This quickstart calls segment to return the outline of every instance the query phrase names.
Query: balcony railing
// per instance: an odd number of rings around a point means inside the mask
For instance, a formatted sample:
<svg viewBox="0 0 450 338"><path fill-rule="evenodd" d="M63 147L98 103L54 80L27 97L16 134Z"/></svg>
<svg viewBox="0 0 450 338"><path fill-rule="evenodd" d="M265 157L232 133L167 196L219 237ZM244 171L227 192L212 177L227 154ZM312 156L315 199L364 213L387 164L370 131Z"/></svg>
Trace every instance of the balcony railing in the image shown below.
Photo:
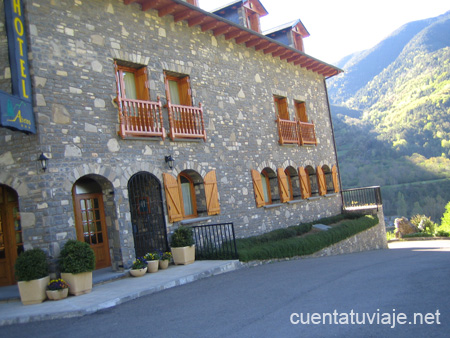
<svg viewBox="0 0 450 338"><path fill-rule="evenodd" d="M369 187L350 189L342 190L343 202L343 209L351 211L356 210L373 209L377 209L382 206L381 190L379 186L372 186L374 187Z"/></svg>
<svg viewBox="0 0 450 338"><path fill-rule="evenodd" d="M175 105L168 102L167 106L168 110L170 130L170 136L171 140L188 138L189 139L202 139L206 142L206 133L203 115L203 109L200 103L198 108L191 106Z"/></svg>
<svg viewBox="0 0 450 338"><path fill-rule="evenodd" d="M291 144L306 145L308 144L317 145L314 123L312 121L311 123L281 119L278 117L276 121L278 125L279 138L279 142L281 145L286 144Z"/></svg>
<svg viewBox="0 0 450 338"><path fill-rule="evenodd" d="M299 122L300 145L309 144L317 145L316 137L315 132L315 127L313 122L309 123L305 122Z"/></svg>
<svg viewBox="0 0 450 338"><path fill-rule="evenodd" d="M161 137L164 141L165 135L165 131L163 126L162 107L159 97L157 102L138 100L127 99L118 97L117 101L119 108L119 113L120 129L119 133L122 138L133 136L140 137Z"/></svg>

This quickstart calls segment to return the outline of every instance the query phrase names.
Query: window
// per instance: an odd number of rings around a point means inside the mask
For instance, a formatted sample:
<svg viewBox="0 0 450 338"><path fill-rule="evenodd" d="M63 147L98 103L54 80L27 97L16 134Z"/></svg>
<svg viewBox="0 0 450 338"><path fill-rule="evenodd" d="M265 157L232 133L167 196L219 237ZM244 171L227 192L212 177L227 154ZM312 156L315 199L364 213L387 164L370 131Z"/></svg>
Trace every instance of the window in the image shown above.
<svg viewBox="0 0 450 338"><path fill-rule="evenodd" d="M318 174L320 170L323 178L321 178L322 182L322 194L337 193L339 192L339 185L337 175L337 167L333 166L331 170L330 169L327 165L322 166L322 168L318 169ZM320 184L320 179L319 182Z"/></svg>
<svg viewBox="0 0 450 338"><path fill-rule="evenodd" d="M294 101L295 103L296 116L299 122L308 122L308 119L306 111L306 106L305 102L298 101Z"/></svg>
<svg viewBox="0 0 450 338"><path fill-rule="evenodd" d="M124 99L149 101L150 99L148 88L147 75L147 68L140 66L133 67L125 66L118 65L116 61L115 65L116 69L116 75L118 96Z"/></svg>
<svg viewBox="0 0 450 338"><path fill-rule="evenodd" d="M279 185L280 180L273 170L269 168L266 168L259 172L256 170L251 170L252 179L254 188L255 198L256 203L257 207L261 207L265 205L269 205L277 201L280 201L282 194L283 196L287 188L284 188Z"/></svg>
<svg viewBox="0 0 450 338"><path fill-rule="evenodd" d="M170 73L166 72L165 81L167 99L170 103L175 105L192 106L192 102L190 86L189 76L183 75L177 75Z"/></svg>
<svg viewBox="0 0 450 338"><path fill-rule="evenodd" d="M220 213L220 206L218 196L217 181L215 171L209 171L203 179L196 171L190 170L185 170L178 175L178 179L170 174L163 173L164 185L168 212L169 222L175 222L184 219L196 217L202 214L215 215Z"/></svg>
<svg viewBox="0 0 450 338"><path fill-rule="evenodd" d="M316 196L319 194L319 190L316 172L315 172L313 167L309 166L308 165L305 169L306 172L309 178L309 185L310 197L312 196Z"/></svg>
<svg viewBox="0 0 450 338"><path fill-rule="evenodd" d="M181 173L178 178L181 189L182 200L183 208L183 218L193 217L197 216L197 209L195 195L194 185L192 180L187 174Z"/></svg>
<svg viewBox="0 0 450 338"><path fill-rule="evenodd" d="M268 14L266 10L264 9L259 1L251 0L249 0L244 2L245 20L245 25L250 29L259 33L261 33L260 18L260 17Z"/></svg>
<svg viewBox="0 0 450 338"><path fill-rule="evenodd" d="M274 96L274 100L275 106L276 116L277 116L281 119L285 120L289 120L289 115L287 102L287 98L285 97L278 96Z"/></svg>
<svg viewBox="0 0 450 338"><path fill-rule="evenodd" d="M302 167L299 167L298 169L300 182L301 196L304 199L311 197L311 183L309 175L310 170Z"/></svg>
<svg viewBox="0 0 450 338"><path fill-rule="evenodd" d="M289 200L293 200L298 199L301 197L301 193L300 182L298 173L293 167L289 166L284 170L286 177L286 181L288 182L289 194Z"/></svg>

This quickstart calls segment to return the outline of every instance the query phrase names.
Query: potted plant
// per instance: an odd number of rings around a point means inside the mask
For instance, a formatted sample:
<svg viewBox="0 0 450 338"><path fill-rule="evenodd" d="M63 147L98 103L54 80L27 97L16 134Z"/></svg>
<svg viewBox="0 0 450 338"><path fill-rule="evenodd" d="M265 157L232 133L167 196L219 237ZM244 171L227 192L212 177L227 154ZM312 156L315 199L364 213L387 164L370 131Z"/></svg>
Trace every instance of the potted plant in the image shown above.
<svg viewBox="0 0 450 338"><path fill-rule="evenodd" d="M47 259L45 252L42 249L36 248L35 249L31 249L21 253L18 257L15 263L15 275L18 282L18 286L21 300L24 305L36 304L41 302L46 299L46 295L45 290L50 278L49 275L49 271Z"/></svg>
<svg viewBox="0 0 450 338"><path fill-rule="evenodd" d="M47 296L50 300L58 300L66 298L68 296L69 286L64 280L60 278L61 279L54 279L52 280L48 283L46 292Z"/></svg>
<svg viewBox="0 0 450 338"><path fill-rule="evenodd" d="M132 266L130 270L130 274L135 277L140 277L144 275L147 271L147 262L143 257L139 257L134 261Z"/></svg>
<svg viewBox="0 0 450 338"><path fill-rule="evenodd" d="M172 258L172 253L170 252L165 252L160 255L159 264L159 268L162 269L167 269L170 261Z"/></svg>
<svg viewBox="0 0 450 338"><path fill-rule="evenodd" d="M147 262L147 272L152 273L157 272L158 270L160 256L159 253L155 252L151 253L147 253L144 257L144 258Z"/></svg>
<svg viewBox="0 0 450 338"><path fill-rule="evenodd" d="M82 294L89 293L92 289L92 272L95 268L95 255L93 250L88 243L75 240L68 240L61 251L59 261L59 265L61 273L61 278L65 280L69 285L69 293L77 296Z"/></svg>
<svg viewBox="0 0 450 338"><path fill-rule="evenodd" d="M193 263L195 260L195 248L192 228L188 227L184 227L180 226L180 227L176 229L172 235L171 240L171 248L173 259L175 265L185 265Z"/></svg>

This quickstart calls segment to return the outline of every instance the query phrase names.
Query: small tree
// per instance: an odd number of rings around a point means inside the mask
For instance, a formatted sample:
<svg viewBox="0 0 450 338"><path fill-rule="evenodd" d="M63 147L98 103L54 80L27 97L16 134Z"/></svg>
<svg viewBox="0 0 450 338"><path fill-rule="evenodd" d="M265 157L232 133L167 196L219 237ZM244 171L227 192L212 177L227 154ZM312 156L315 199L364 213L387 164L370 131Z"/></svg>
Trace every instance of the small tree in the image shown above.
<svg viewBox="0 0 450 338"><path fill-rule="evenodd" d="M450 228L450 203L449 201L446 205L444 214L443 215L441 219L441 226L444 226Z"/></svg>

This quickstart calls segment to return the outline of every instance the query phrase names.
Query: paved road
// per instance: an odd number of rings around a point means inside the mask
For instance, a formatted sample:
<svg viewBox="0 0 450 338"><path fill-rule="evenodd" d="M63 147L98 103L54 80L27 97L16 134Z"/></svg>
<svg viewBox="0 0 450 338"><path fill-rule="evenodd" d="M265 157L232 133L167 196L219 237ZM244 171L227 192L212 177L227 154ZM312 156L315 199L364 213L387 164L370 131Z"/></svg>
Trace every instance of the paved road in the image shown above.
<svg viewBox="0 0 450 338"><path fill-rule="evenodd" d="M367 252L341 256L296 260L263 265L217 276L155 294L85 317L0 327L0 337L242 337L448 337L450 330L450 307L449 303L450 285L450 241L424 241L401 243L390 246L394 249Z"/></svg>

